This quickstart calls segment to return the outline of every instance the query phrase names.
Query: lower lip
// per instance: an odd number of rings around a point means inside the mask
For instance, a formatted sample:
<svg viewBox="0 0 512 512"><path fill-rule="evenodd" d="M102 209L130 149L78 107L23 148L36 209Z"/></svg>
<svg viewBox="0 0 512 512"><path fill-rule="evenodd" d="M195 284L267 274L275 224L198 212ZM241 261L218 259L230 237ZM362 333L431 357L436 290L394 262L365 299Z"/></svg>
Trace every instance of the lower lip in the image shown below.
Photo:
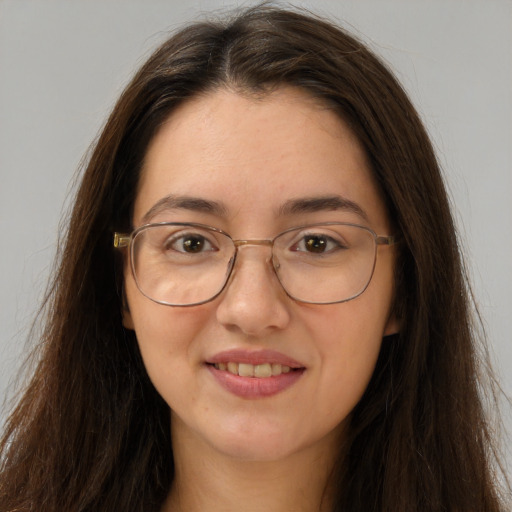
<svg viewBox="0 0 512 512"><path fill-rule="evenodd" d="M288 373L284 373L279 375L266 378L242 377L231 373L225 370L218 370L212 365L207 365L210 372L216 378L220 385L233 394L242 398L253 399L263 398L273 396L291 387L303 374L305 370L301 369L293 370Z"/></svg>

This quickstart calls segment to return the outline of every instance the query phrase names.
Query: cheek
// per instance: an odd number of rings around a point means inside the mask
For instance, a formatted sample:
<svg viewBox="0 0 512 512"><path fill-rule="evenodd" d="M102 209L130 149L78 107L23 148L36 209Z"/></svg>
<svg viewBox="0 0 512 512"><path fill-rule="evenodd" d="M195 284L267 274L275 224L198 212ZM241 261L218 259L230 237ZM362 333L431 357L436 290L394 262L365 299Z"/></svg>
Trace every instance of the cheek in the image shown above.
<svg viewBox="0 0 512 512"><path fill-rule="evenodd" d="M320 382L317 389L324 391L317 394L317 405L325 411L331 410L336 420L341 421L349 415L364 393L373 374L380 351L383 339L388 327L392 296L391 280L385 275L386 287L379 278L359 297L346 303L318 308L310 318L309 333L314 338L320 359Z"/></svg>
<svg viewBox="0 0 512 512"><path fill-rule="evenodd" d="M174 392L175 382L181 385L189 379L189 369L199 364L197 354L196 340L208 314L207 308L173 308L155 303L148 299L139 292L133 280L129 276L126 280L126 291L128 310L127 314L135 332L145 367L148 374L155 387L165 400L169 403Z"/></svg>
<svg viewBox="0 0 512 512"><path fill-rule="evenodd" d="M375 333L358 333L354 336L341 336L331 340L332 344L328 353L324 351L322 364L324 371L318 388L323 390L323 394L317 393L316 402L319 408L318 414L323 416L331 429L342 428L354 409L361 399L372 377L379 354L382 341Z"/></svg>
<svg viewBox="0 0 512 512"><path fill-rule="evenodd" d="M336 315L334 319L324 318L322 331L317 332L317 345L322 361L322 366L330 369L323 374L332 381L336 389L333 393L342 390L343 394L353 391L362 393L372 375L382 342L383 332L383 326L379 322L374 323L364 315L360 314L359 308L350 307L348 302L342 314Z"/></svg>

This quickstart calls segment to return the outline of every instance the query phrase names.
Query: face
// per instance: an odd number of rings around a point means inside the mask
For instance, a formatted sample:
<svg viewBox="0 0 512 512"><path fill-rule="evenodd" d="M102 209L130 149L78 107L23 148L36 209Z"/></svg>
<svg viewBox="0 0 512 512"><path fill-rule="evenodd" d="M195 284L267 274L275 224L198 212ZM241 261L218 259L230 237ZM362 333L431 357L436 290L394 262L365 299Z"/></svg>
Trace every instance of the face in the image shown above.
<svg viewBox="0 0 512 512"><path fill-rule="evenodd" d="M187 307L166 306L151 301L137 289L128 261L125 267L125 284L129 311L125 312L125 326L135 330L145 365L153 384L170 407L173 438L177 435L227 456L253 460L276 460L307 449L329 449L337 442L350 413L363 394L374 369L383 336L398 331L392 313L394 248L378 245L376 267L367 291L349 302L327 305L299 303L286 295L273 270L269 246L242 246L228 285L218 297L208 303ZM210 225L228 232L234 239L270 239L288 228L314 223L347 222L368 226L381 236L391 234L386 212L363 151L348 127L332 112L297 90L285 87L257 100L222 89L184 103L163 125L148 149L137 193L133 221L136 227L148 222L190 222ZM223 368L223 363L241 363L250 369L267 363L284 372L291 366L291 372L263 378L238 376ZM282 208L291 203L304 204L325 196L349 200L360 208L346 208L317 200L313 208ZM187 202L165 200L171 196L201 199Z"/></svg>

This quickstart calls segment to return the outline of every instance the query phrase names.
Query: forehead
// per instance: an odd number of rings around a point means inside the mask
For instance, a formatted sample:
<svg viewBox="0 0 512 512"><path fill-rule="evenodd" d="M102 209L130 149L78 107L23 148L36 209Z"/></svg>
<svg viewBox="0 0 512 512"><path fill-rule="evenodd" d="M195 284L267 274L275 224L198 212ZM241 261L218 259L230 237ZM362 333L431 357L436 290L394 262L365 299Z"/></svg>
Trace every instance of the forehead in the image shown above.
<svg viewBox="0 0 512 512"><path fill-rule="evenodd" d="M220 202L228 216L242 213L249 209L254 214L263 209L274 214L288 201L302 197L323 197L335 194L352 201L362 201L375 217L385 215L379 193L360 143L345 123L330 109L300 90L292 88L282 88L262 97L257 98L222 89L195 98L181 105L168 119L156 134L148 149L141 174L135 206L134 223L138 223L147 211L165 196L172 195L192 197Z"/></svg>

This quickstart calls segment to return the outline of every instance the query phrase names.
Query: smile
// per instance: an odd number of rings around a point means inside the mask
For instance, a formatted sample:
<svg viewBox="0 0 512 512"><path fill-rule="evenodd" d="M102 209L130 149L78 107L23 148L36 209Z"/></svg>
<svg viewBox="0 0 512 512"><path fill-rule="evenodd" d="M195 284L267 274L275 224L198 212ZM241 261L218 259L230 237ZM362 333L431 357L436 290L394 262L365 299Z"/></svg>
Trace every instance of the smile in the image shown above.
<svg viewBox="0 0 512 512"><path fill-rule="evenodd" d="M289 366L277 363L267 363L254 365L246 363L230 362L225 363L221 362L222 363L215 363L214 366L217 370L226 371L234 375L237 375L243 377L266 378L273 377L288 373L292 370Z"/></svg>
<svg viewBox="0 0 512 512"><path fill-rule="evenodd" d="M245 399L259 399L273 396L283 392L297 383L306 372L305 366L299 362L279 352L272 350L247 351L234 349L222 352L213 356L206 361L206 367L220 386L232 394Z"/></svg>

